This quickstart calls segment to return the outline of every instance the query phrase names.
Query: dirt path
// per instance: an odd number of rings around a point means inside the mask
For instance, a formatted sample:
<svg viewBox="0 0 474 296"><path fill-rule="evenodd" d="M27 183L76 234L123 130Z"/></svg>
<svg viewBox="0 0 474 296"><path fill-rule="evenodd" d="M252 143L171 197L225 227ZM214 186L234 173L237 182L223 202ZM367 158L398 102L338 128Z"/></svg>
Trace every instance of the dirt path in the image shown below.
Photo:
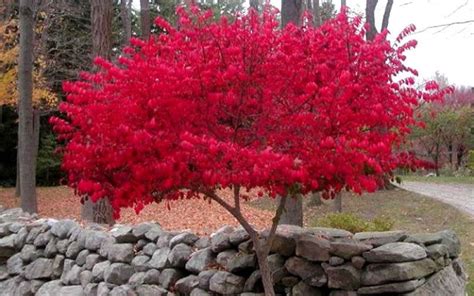
<svg viewBox="0 0 474 296"><path fill-rule="evenodd" d="M396 185L406 190L418 193L436 199L453 206L469 214L474 218L474 185L466 184L440 184L424 182L405 181L400 185Z"/></svg>

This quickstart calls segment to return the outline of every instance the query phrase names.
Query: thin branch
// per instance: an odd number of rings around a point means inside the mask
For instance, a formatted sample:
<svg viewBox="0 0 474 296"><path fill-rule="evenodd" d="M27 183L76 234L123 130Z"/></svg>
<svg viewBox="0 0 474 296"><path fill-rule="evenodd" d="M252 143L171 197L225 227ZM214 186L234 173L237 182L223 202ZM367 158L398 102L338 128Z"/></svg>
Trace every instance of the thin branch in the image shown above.
<svg viewBox="0 0 474 296"><path fill-rule="evenodd" d="M468 0L465 1L465 2L456 8L456 9L446 16L446 18L451 16L453 15L468 4Z"/></svg>
<svg viewBox="0 0 474 296"><path fill-rule="evenodd" d="M389 20L391 11L393 4L394 1L392 0L388 0L386 5L383 17L382 26L381 31L382 31L388 28Z"/></svg>
<svg viewBox="0 0 474 296"><path fill-rule="evenodd" d="M233 186L234 192L234 207L236 210L240 212L240 185L235 185Z"/></svg>
<svg viewBox="0 0 474 296"><path fill-rule="evenodd" d="M411 35L419 34L431 29L439 28L444 27L449 27L455 25L459 25L463 24L474 23L474 19L470 19L472 20L468 20L455 22L444 24L431 26L424 28L424 29L414 33Z"/></svg>
<svg viewBox="0 0 474 296"><path fill-rule="evenodd" d="M280 198L280 201L274 217L272 220L272 224L264 250L265 254L268 255L272 245L275 236L276 230L285 206L287 197L286 195L285 195Z"/></svg>

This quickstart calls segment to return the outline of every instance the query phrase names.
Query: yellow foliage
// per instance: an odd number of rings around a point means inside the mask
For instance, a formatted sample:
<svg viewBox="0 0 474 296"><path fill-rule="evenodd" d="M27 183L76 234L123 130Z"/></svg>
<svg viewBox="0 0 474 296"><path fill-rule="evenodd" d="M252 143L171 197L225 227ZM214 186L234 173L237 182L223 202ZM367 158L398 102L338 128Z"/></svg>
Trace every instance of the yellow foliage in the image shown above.
<svg viewBox="0 0 474 296"><path fill-rule="evenodd" d="M17 76L18 71L17 62L19 50L18 39L18 25L16 20L9 20L0 24L0 105L12 105L16 104L18 99ZM36 108L50 108L55 106L58 102L57 96L48 88L45 80L42 75L42 70L44 69L45 63L42 57L38 55L35 60L33 72L33 103Z"/></svg>

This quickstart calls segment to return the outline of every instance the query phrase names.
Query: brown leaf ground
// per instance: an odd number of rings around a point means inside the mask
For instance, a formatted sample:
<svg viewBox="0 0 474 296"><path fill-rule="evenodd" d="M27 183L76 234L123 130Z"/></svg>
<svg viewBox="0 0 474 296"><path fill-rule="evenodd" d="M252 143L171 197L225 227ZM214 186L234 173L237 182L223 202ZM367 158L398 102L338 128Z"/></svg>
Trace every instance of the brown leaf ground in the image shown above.
<svg viewBox="0 0 474 296"><path fill-rule="evenodd" d="M147 205L144 210L137 215L133 209L126 209L122 210L121 217L117 222L123 224L135 224L147 221L155 221L161 224L165 229L172 230L178 230L189 229L198 234L209 234L216 230L224 225L239 225L237 221L229 214L221 206L214 202L210 203L206 201L198 199L182 200L169 202L170 210L165 203ZM41 217L66 218L80 219L81 206L79 197L74 195L72 190L66 187L61 186L59 187L43 187L37 189L39 214ZM272 213L268 210L251 207L247 202L243 202L242 206L242 210L245 215L254 226L259 229L265 228L271 221ZM8 208L15 207L19 207L19 199L14 196L14 188L0 188L0 205ZM229 199L230 195L224 198Z"/></svg>

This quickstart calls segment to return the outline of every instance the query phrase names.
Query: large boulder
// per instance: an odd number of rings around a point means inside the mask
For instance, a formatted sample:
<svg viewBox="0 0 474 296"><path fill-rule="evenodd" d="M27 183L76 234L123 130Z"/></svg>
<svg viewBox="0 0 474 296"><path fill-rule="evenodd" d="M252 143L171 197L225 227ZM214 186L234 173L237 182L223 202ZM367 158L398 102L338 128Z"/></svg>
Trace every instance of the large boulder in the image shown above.
<svg viewBox="0 0 474 296"><path fill-rule="evenodd" d="M28 280L37 279L48 279L52 277L53 275L53 264L54 260L52 259L43 258L39 258L34 261L25 267L25 278L30 279Z"/></svg>
<svg viewBox="0 0 474 296"><path fill-rule="evenodd" d="M133 267L127 264L121 263L113 263L105 269L104 274L104 280L108 283L119 285L127 283L129 279L134 273L135 272Z"/></svg>
<svg viewBox="0 0 474 296"><path fill-rule="evenodd" d="M170 265L168 258L169 254L171 250L167 247L165 247L155 251L152 257L148 263L148 265L152 268L161 269L169 267Z"/></svg>
<svg viewBox="0 0 474 296"><path fill-rule="evenodd" d="M110 235L114 238L117 243L135 243L139 240L138 239L132 232L132 227L127 225L117 225L112 229L109 231Z"/></svg>
<svg viewBox="0 0 474 296"><path fill-rule="evenodd" d="M73 228L79 227L78 223L74 221L69 219L64 219L66 220L60 220L53 224L51 228L51 232L52 234L60 239L64 239L67 238L70 232Z"/></svg>
<svg viewBox="0 0 474 296"><path fill-rule="evenodd" d="M314 263L299 257L291 257L286 261L285 266L288 272L299 277L306 283L312 286L323 287L327 282L327 277L323 269L320 264Z"/></svg>
<svg viewBox="0 0 474 296"><path fill-rule="evenodd" d="M108 256L108 260L112 262L119 262L130 263L132 260L134 256L134 248L133 244L129 243L120 243L118 244L109 244L107 252Z"/></svg>
<svg viewBox="0 0 474 296"><path fill-rule="evenodd" d="M334 255L348 260L355 256L360 255L364 252L371 250L372 246L353 239L346 239L342 240L336 241L330 243L330 253Z"/></svg>
<svg viewBox="0 0 474 296"><path fill-rule="evenodd" d="M320 236L309 234L305 234L300 237L297 241L296 246L296 255L312 261L318 261L322 262L324 261L328 261L330 257L331 246L330 241Z"/></svg>
<svg viewBox="0 0 474 296"><path fill-rule="evenodd" d="M168 256L168 259L172 267L176 267L181 268L185 267L186 264L189 258L193 252L192 248L188 245L181 243L173 247Z"/></svg>
<svg viewBox="0 0 474 296"><path fill-rule="evenodd" d="M173 286L177 281L183 277L184 277L184 273L182 271L175 269L171 268L167 268L167 269L162 270L159 276L159 281L160 285L166 289L168 289Z"/></svg>
<svg viewBox="0 0 474 296"><path fill-rule="evenodd" d="M185 266L186 270L187 270L193 273L197 274L204 270L211 264L215 263L216 256L215 255L209 247L208 248L202 249L197 251L193 253L192 254L190 258L187 262Z"/></svg>
<svg viewBox="0 0 474 296"><path fill-rule="evenodd" d="M327 266L325 269L328 279L328 287L334 289L355 290L360 287L360 282L361 274L359 270L354 267L350 264L345 264L338 266Z"/></svg>
<svg viewBox="0 0 474 296"><path fill-rule="evenodd" d="M226 266L228 271L232 272L233 273L239 273L247 270L254 269L255 269L257 263L257 259L255 254L237 253L236 255L229 259Z"/></svg>
<svg viewBox="0 0 474 296"><path fill-rule="evenodd" d="M179 279L175 284L175 286L176 290L184 295L189 295L193 289L198 287L199 283L199 279L198 276L194 275L189 275L189 276Z"/></svg>
<svg viewBox="0 0 474 296"><path fill-rule="evenodd" d="M211 277L209 285L209 289L214 292L225 295L229 295L242 293L245 283L245 278L241 277L225 271L218 271Z"/></svg>

